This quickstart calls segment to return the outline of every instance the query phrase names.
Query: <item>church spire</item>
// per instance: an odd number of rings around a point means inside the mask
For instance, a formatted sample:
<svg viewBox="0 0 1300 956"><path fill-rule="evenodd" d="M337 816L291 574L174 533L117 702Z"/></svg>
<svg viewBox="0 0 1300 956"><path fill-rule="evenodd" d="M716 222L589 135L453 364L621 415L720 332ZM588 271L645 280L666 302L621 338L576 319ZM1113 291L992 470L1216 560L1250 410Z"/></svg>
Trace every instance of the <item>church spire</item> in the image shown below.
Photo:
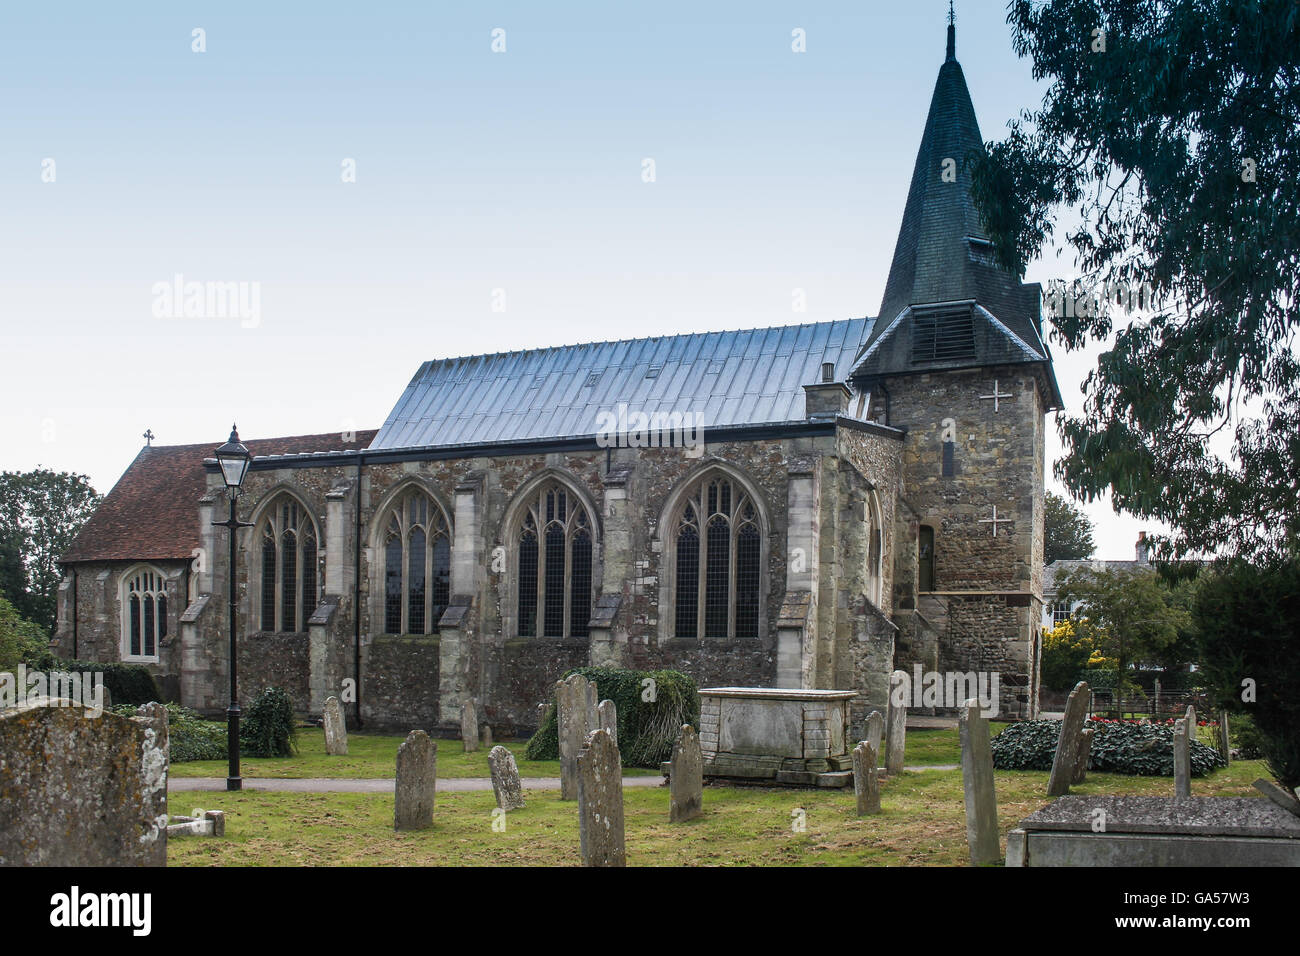
<svg viewBox="0 0 1300 956"><path fill-rule="evenodd" d="M961 65L955 58L955 14L950 4L947 58L939 70L916 160L881 305L871 332L861 347L852 377L859 382L884 375L909 374L940 365L959 367L1048 360L1041 338L1039 290L999 266L972 195L972 159L984 151L983 141ZM964 312L966 332L948 358L936 357L946 349L934 347L932 359L925 359L932 328L942 324L935 311Z"/></svg>
<svg viewBox="0 0 1300 956"><path fill-rule="evenodd" d="M953 6L953 0L950 0L950 8L948 16L947 41L947 45L946 62L955 61L955 12Z"/></svg>

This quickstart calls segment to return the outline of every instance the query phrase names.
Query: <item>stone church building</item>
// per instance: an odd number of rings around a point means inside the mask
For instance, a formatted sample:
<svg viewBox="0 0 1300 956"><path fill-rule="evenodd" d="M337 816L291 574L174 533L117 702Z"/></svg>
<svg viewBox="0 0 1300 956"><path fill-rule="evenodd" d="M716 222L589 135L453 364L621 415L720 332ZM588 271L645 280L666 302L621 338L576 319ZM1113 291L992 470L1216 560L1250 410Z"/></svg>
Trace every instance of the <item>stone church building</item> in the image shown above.
<svg viewBox="0 0 1300 956"><path fill-rule="evenodd" d="M700 684L857 690L857 710L885 704L892 669L999 673L1003 716L1036 714L1042 609L1045 414L1063 405L1041 329L1041 291L998 268L971 199L966 157L983 144L949 27L947 59L939 72L877 318L608 342L424 362L378 431L247 441L255 457L239 505L237 584L241 699L246 703L265 684L283 685L304 713L320 713L324 699L355 683L353 718L368 728L458 728L460 703L472 695L498 735L530 731L554 681L570 667L593 664L684 670ZM63 657L144 662L179 702L207 713L224 712L227 702L227 530L212 525L228 508L212 445L143 448L64 557L56 646Z"/></svg>

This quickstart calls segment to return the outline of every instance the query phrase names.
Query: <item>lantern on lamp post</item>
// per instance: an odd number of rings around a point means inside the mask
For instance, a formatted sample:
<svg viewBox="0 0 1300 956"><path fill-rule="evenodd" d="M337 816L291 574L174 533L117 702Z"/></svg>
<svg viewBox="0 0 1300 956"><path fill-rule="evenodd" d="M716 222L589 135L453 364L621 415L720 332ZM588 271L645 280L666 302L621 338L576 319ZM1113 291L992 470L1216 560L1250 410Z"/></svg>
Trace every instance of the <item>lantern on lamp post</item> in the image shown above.
<svg viewBox="0 0 1300 956"><path fill-rule="evenodd" d="M236 546L237 530L252 524L239 521L236 514L236 501L242 491L242 486L250 465L252 456L240 440L234 424L228 441L216 449L215 454L229 497L229 519L225 522L212 522L229 529L228 589L229 593L229 659L230 701L227 711L228 755L229 760L227 791L241 790L239 739L239 720L241 713L238 703L237 664Z"/></svg>

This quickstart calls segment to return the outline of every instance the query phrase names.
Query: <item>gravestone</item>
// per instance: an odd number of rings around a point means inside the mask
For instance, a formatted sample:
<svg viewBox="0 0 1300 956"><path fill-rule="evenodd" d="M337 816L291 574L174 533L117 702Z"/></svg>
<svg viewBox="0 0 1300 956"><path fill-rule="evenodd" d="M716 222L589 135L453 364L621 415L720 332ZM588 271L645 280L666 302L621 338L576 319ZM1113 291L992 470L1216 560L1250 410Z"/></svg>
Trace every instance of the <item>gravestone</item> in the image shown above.
<svg viewBox="0 0 1300 956"><path fill-rule="evenodd" d="M703 760L699 739L691 725L682 725L673 748L669 776L670 802L670 822L683 822L702 814Z"/></svg>
<svg viewBox="0 0 1300 956"><path fill-rule="evenodd" d="M521 782L514 756L506 747L497 745L489 752L488 761L491 773L493 787L498 807L506 811L523 808L525 804Z"/></svg>
<svg viewBox="0 0 1300 956"><path fill-rule="evenodd" d="M567 679L556 683L557 729L561 770L561 800L577 800L577 757L583 747L589 733L599 726L597 710L597 687L578 674L571 674Z"/></svg>
<svg viewBox="0 0 1300 956"><path fill-rule="evenodd" d="M624 816L620 753L610 734L598 727L588 735L585 746L577 755L577 793L579 820L580 849L583 866L625 866Z"/></svg>
<svg viewBox="0 0 1300 956"><path fill-rule="evenodd" d="M487 724L483 724L480 728L479 735L479 744L484 748L491 750L494 745L493 734L491 726Z"/></svg>
<svg viewBox="0 0 1300 956"><path fill-rule="evenodd" d="M1049 779L1047 793L1050 798L1067 794L1075 772L1081 732L1086 718L1090 692L1088 683L1080 681L1070 693L1067 702Z"/></svg>
<svg viewBox="0 0 1300 956"><path fill-rule="evenodd" d="M887 775L893 775L902 771L904 766L906 722L907 708L905 704L896 702L894 689L908 679L906 673L897 669L891 676L891 692L887 711L886 732L888 736L885 768Z"/></svg>
<svg viewBox="0 0 1300 956"><path fill-rule="evenodd" d="M1181 718L1175 722L1173 749L1175 798L1191 798L1190 732L1188 718Z"/></svg>
<svg viewBox="0 0 1300 956"><path fill-rule="evenodd" d="M997 809L988 721L983 717L978 699L969 699L959 713L959 733L961 745L967 836L972 865L982 865L1000 860L1000 853Z"/></svg>
<svg viewBox="0 0 1300 956"><path fill-rule="evenodd" d="M1095 735L1095 728L1085 728L1080 732L1080 736L1074 771L1071 780L1071 784L1081 784L1085 782L1090 759L1091 746Z"/></svg>
<svg viewBox="0 0 1300 956"><path fill-rule="evenodd" d="M537 727L539 729L545 725L548 706L548 704L544 702L537 704Z"/></svg>
<svg viewBox="0 0 1300 956"><path fill-rule="evenodd" d="M617 716L617 709L615 704L611 699L601 700L598 706L598 726L607 731L611 735L616 747L618 743Z"/></svg>
<svg viewBox="0 0 1300 956"><path fill-rule="evenodd" d="M1219 725L1217 737L1218 750L1226 766L1231 764L1231 751L1229 717L1227 710L1221 710L1219 716Z"/></svg>
<svg viewBox="0 0 1300 956"><path fill-rule="evenodd" d="M423 730L416 730L409 733L398 749L396 765L395 808L394 826L397 831L423 829L431 826L435 799L437 746Z"/></svg>
<svg viewBox="0 0 1300 956"><path fill-rule="evenodd" d="M1194 705L1189 705L1184 716L1188 723L1189 742L1197 740L1198 734L1198 719Z"/></svg>
<svg viewBox="0 0 1300 956"><path fill-rule="evenodd" d="M465 753L476 752L479 747L479 728L476 701L472 698L468 698L461 704L461 735Z"/></svg>
<svg viewBox="0 0 1300 956"><path fill-rule="evenodd" d="M168 739L165 708L159 704L144 705L133 718L105 712L90 717L82 703L42 698L0 712L0 866L166 866Z"/></svg>
<svg viewBox="0 0 1300 956"><path fill-rule="evenodd" d="M877 765L878 761L877 751L870 740L863 740L852 751L854 782L857 812L859 816L877 813L881 811L880 794L880 771Z"/></svg>
<svg viewBox="0 0 1300 956"><path fill-rule="evenodd" d="M878 759L881 749L885 724L885 718L879 711L873 710L867 717L864 723L864 729L863 740L870 744Z"/></svg>
<svg viewBox="0 0 1300 956"><path fill-rule="evenodd" d="M326 755L348 755L347 732L342 708L339 699L335 696L329 696L324 703L323 716Z"/></svg>

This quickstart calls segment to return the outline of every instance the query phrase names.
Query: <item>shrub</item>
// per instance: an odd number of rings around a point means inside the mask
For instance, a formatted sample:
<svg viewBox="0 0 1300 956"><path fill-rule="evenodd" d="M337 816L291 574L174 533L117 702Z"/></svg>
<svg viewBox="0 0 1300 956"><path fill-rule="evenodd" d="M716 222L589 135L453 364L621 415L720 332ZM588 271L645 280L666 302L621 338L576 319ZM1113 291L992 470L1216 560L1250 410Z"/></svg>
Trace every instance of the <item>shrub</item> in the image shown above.
<svg viewBox="0 0 1300 956"><path fill-rule="evenodd" d="M1229 719L1230 734L1236 738L1239 759L1263 759L1263 737L1248 715L1234 715Z"/></svg>
<svg viewBox="0 0 1300 956"><path fill-rule="evenodd" d="M224 723L206 720L196 712L175 704L167 704L170 762L175 763L198 760L222 760L228 756L226 727ZM134 716L137 708L133 705L115 705L110 711L123 716Z"/></svg>
<svg viewBox="0 0 1300 956"><path fill-rule="evenodd" d="M1095 729L1088 769L1130 775L1173 776L1173 725L1093 720L1084 725ZM1010 725L992 739L994 768L1004 770L1050 770L1062 724L1052 720L1036 720ZM1224 764L1213 748L1194 740L1189 743L1193 776L1203 776Z"/></svg>
<svg viewBox="0 0 1300 956"><path fill-rule="evenodd" d="M698 727L699 699L695 681L680 672L669 670L641 671L600 667L583 667L566 672L564 676L577 673L596 683L600 699L611 699L617 707L619 748L623 766L657 768L661 762L670 758L672 746L683 723ZM528 743L525 755L528 760L558 760L558 732L556 706L553 700L540 728ZM642 700L643 682L646 678L654 681L655 701Z"/></svg>
<svg viewBox="0 0 1300 956"><path fill-rule="evenodd" d="M48 654L49 636L38 623L24 619L13 605L4 598L0 598L0 671L14 671L20 663L30 664Z"/></svg>
<svg viewBox="0 0 1300 956"><path fill-rule="evenodd" d="M255 757L278 757L291 756L296 752L297 730L292 701L284 690L278 687L265 688L245 711L240 728L240 747L243 755Z"/></svg>

